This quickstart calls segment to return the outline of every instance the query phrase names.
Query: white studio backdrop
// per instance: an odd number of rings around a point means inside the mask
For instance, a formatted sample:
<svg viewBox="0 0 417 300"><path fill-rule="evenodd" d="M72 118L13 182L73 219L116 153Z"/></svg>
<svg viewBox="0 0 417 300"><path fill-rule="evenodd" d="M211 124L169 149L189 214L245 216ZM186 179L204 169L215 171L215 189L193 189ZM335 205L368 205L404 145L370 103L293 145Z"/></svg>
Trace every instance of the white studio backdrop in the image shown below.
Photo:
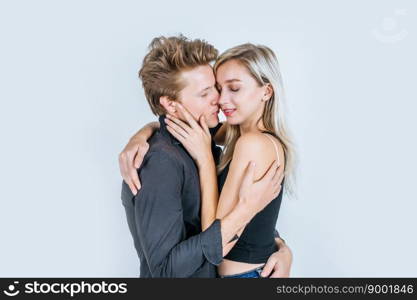
<svg viewBox="0 0 417 300"><path fill-rule="evenodd" d="M293 251L294 257L292 277L388 277L417 276L416 203L416 101L417 5L415 1L207 1L2 1L0 5L0 125L1 135L0 170L0 277L136 277L139 273L139 263L128 228L120 198L121 178L118 165L118 155L131 135L141 126L155 119L147 106L137 73L152 37L182 33L191 38L202 38L214 44L220 51L245 42L264 44L275 50L279 59L287 93L289 124L297 142L300 161L297 199L283 199L277 227Z"/></svg>

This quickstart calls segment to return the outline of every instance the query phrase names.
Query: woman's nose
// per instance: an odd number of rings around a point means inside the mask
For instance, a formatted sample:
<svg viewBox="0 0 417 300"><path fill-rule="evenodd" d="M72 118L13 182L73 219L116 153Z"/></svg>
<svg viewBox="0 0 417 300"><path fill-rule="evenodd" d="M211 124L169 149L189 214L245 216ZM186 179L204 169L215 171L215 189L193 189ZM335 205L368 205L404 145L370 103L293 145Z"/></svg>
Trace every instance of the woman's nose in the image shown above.
<svg viewBox="0 0 417 300"><path fill-rule="evenodd" d="M220 93L216 92L212 99L211 104L214 105L218 105L219 101L219 94Z"/></svg>
<svg viewBox="0 0 417 300"><path fill-rule="evenodd" d="M220 93L219 98L219 104L221 105L226 104L228 100L227 101L227 97L224 93Z"/></svg>

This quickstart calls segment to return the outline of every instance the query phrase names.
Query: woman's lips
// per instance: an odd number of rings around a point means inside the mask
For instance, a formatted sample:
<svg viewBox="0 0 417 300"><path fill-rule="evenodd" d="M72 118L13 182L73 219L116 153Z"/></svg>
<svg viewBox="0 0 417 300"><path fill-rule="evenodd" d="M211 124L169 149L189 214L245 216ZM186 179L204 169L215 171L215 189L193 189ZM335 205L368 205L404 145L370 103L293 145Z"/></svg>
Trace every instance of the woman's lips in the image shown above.
<svg viewBox="0 0 417 300"><path fill-rule="evenodd" d="M237 109L224 109L222 110L226 117L230 117L236 110Z"/></svg>

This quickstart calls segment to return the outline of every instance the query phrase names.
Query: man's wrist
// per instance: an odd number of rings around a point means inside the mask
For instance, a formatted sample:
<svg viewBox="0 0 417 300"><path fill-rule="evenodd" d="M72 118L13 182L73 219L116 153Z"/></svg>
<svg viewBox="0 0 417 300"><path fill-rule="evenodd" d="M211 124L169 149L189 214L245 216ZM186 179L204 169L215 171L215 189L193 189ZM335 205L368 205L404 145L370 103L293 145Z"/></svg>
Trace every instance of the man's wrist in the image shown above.
<svg viewBox="0 0 417 300"><path fill-rule="evenodd" d="M247 209L244 205L238 204L232 209L232 211L221 219L221 227L223 247L226 247L236 234L243 228L247 225L251 218L251 214L249 214ZM222 249L225 250L226 248ZM224 254L225 256L225 251Z"/></svg>
<svg viewBox="0 0 417 300"><path fill-rule="evenodd" d="M276 240L278 244L286 244L285 240L280 236L276 236L275 239Z"/></svg>
<svg viewBox="0 0 417 300"><path fill-rule="evenodd" d="M288 250L288 247L286 243L284 243L286 242L281 239L283 238L277 238L275 239L278 246L280 252L283 252Z"/></svg>

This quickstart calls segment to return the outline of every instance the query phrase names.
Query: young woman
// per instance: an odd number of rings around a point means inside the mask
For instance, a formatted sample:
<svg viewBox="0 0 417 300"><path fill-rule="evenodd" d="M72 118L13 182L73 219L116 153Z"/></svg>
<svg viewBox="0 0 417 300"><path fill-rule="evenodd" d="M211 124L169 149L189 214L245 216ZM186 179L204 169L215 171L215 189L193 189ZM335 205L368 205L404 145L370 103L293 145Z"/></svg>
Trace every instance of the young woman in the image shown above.
<svg viewBox="0 0 417 300"><path fill-rule="evenodd" d="M260 274L269 256L278 250L274 239L274 232L284 190L290 195L293 191L294 148L285 125L283 106L283 87L277 59L272 50L265 46L244 44L225 51L217 60L214 66L218 92L220 93L219 105L227 119L227 123L220 128L215 137L216 142L225 146L217 169L218 187L209 180L200 175L202 197L212 197L212 203L216 203L212 212L202 211L202 227L212 222L216 218L221 218L229 213L235 205L238 198L238 188L249 160L256 163L255 179L261 178L266 172L269 166L276 160L285 167L283 187L277 197L244 227L230 244L231 249L217 269L220 277L261 277ZM196 159L206 155L192 155L202 151L211 154L211 145L209 141L208 129L203 120L200 120L203 130L180 103L176 105L186 123L168 114L166 122L171 134L180 141L190 154ZM197 162L198 166L204 165L204 162ZM210 177L216 174L205 174ZM217 189L220 195L218 198Z"/></svg>

